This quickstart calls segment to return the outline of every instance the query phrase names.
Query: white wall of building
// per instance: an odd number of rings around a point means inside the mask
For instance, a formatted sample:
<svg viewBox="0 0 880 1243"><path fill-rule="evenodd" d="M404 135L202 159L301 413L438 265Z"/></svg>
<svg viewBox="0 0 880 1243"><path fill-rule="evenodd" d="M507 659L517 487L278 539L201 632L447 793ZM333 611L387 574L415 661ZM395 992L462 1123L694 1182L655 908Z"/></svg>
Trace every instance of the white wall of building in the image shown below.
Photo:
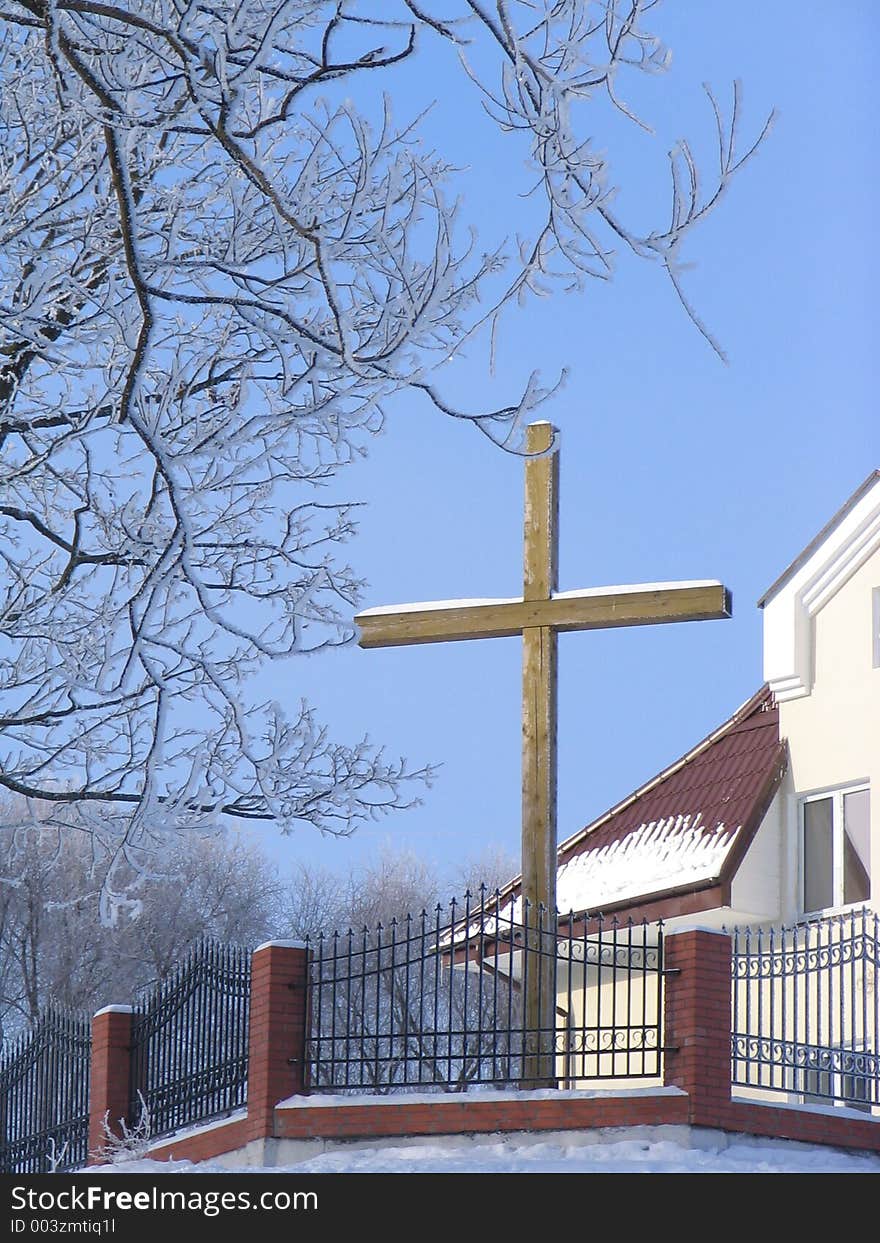
<svg viewBox="0 0 880 1243"><path fill-rule="evenodd" d="M780 733L789 739L792 777L795 789L801 793L867 780L878 793L872 809L873 827L880 830L876 817L880 810L880 668L873 667L873 592L880 587L880 553L879 549L812 619L812 684L807 695L780 703Z"/></svg>
<svg viewBox="0 0 880 1243"><path fill-rule="evenodd" d="M786 917L783 904L784 844L783 826L785 810L783 793L779 790L776 794L733 880L731 887L731 908L737 922L747 922L746 918L777 921Z"/></svg>
<svg viewBox="0 0 880 1243"><path fill-rule="evenodd" d="M880 637L877 633L880 586L880 485L879 481L866 491L841 521L765 602L764 674L779 702L781 736L788 740L790 764L782 807L784 892L797 892L798 807L804 796L868 782L871 792L872 905L880 910Z"/></svg>

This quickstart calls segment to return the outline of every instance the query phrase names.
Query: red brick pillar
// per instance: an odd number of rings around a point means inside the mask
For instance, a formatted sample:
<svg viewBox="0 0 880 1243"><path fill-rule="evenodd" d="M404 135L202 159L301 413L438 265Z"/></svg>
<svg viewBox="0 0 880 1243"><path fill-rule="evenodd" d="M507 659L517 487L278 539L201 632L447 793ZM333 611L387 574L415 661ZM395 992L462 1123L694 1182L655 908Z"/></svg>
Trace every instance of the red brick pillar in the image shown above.
<svg viewBox="0 0 880 1243"><path fill-rule="evenodd" d="M694 1125L721 1126L730 1106L731 1092L731 942L728 933L702 929L685 929L668 933L665 939L665 968L672 973L666 977L665 1028L664 1082L684 1089L690 1097L689 1120Z"/></svg>
<svg viewBox="0 0 880 1243"><path fill-rule="evenodd" d="M130 1051L132 1008L127 1006L108 1006L98 1011L93 1017L89 1104L89 1164L95 1164L101 1160L100 1154L106 1144L105 1119L112 1133L122 1136L120 1121L128 1119L130 1096Z"/></svg>
<svg viewBox="0 0 880 1243"><path fill-rule="evenodd" d="M253 954L250 1011L248 1087L248 1139L271 1137L274 1133L274 1108L278 1102L290 1096L306 1093L305 1068L307 1017L308 948L304 943L275 941L262 944Z"/></svg>

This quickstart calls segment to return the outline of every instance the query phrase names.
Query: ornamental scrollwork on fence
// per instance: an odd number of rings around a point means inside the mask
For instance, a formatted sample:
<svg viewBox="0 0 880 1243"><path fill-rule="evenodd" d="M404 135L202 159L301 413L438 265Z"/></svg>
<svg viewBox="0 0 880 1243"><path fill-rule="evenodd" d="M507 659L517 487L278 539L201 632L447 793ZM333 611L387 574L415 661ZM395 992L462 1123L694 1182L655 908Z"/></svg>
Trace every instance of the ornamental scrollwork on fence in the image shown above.
<svg viewBox="0 0 880 1243"><path fill-rule="evenodd" d="M611 943L591 941L583 942L562 938L557 943L557 956L560 961L576 963L590 967L615 967L621 970L652 971L659 969L661 952L659 946L650 944L645 945L624 943L617 945Z"/></svg>
<svg viewBox="0 0 880 1243"><path fill-rule="evenodd" d="M590 1031L576 1030L572 1032L559 1030L556 1034L556 1048L558 1053L598 1055L653 1051L658 1051L659 1034L656 1028L634 1028L620 1030Z"/></svg>
<svg viewBox="0 0 880 1243"><path fill-rule="evenodd" d="M813 918L790 927L736 929L733 933L732 983L733 1029L731 1041L733 1082L738 1085L828 1099L863 1109L880 1104L880 1024L878 1020L876 967L880 945L880 923L874 911L862 908L823 918Z"/></svg>

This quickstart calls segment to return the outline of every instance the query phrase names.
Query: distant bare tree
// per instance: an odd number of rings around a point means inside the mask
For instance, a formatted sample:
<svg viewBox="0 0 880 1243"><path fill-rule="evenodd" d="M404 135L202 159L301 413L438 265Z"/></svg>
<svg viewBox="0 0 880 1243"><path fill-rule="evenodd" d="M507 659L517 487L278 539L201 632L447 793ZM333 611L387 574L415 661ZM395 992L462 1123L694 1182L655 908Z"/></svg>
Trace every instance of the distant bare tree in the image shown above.
<svg viewBox="0 0 880 1243"><path fill-rule="evenodd" d="M415 849L387 840L375 853L343 873L299 861L285 894L283 919L286 935L298 938L336 931L375 929L378 924L388 925L391 919L405 920L408 915L418 918L423 910L433 915L438 905L445 908L454 898L461 906L468 891L476 904L482 885L489 895L515 877L520 867L517 859L506 849L496 844L445 869L421 856Z"/></svg>
<svg viewBox="0 0 880 1243"><path fill-rule="evenodd" d="M354 530L352 507L323 499L318 488L369 446L386 399L405 391L515 449L520 427L546 393L536 378L496 410L459 410L440 392L433 372L513 298L611 275L614 247L663 265L695 323L680 281L682 242L716 203L754 146L737 150L738 95L728 122L714 100L719 165L703 188L686 142L673 153L670 223L647 233L629 225L614 205L611 161L594 143L588 102L603 95L630 117L617 88L625 72L662 70L666 53L642 22L656 0L589 0L365 4L357 0L300 0L96 2L92 0L8 0L0 18L0 787L55 805L57 823L69 824L71 806L96 803L124 829L107 884L138 869L165 828L211 824L220 813L347 834L367 818L412 802L411 781L430 776L367 742L334 743L305 703L285 710L255 694L252 676L273 662L349 641L362 582L337 551ZM398 66L431 48L454 51L502 134L497 156L526 157L543 208L540 222L512 253L468 241L455 202L455 176L447 158L424 147L411 117L395 123L387 97Z"/></svg>
<svg viewBox="0 0 880 1243"><path fill-rule="evenodd" d="M283 905L283 920L286 937L302 940L341 926L346 922L344 895L340 891L340 877L329 869L301 861L296 866L286 892Z"/></svg>
<svg viewBox="0 0 880 1243"><path fill-rule="evenodd" d="M3 877L0 888L3 921L0 930L0 1008L4 1037L35 1023L44 1007L50 1003L77 1008L90 1006L104 976L110 970L108 938L98 923L96 895L101 883L93 871L89 840L42 825L32 811L23 805L14 819L4 807L4 822L0 830L0 865Z"/></svg>
<svg viewBox="0 0 880 1243"><path fill-rule="evenodd" d="M296 866L286 897L284 919L289 935L300 938L352 928L359 930L427 909L432 909L440 898L441 886L435 869L413 850L386 842L373 858L361 862L342 875L330 869L301 862Z"/></svg>
<svg viewBox="0 0 880 1243"><path fill-rule="evenodd" d="M141 905L138 914L124 926L124 934L118 940L117 953L121 962L127 961L139 981L162 981L182 960L189 949L205 937L252 947L280 932L282 925L281 904L284 890L276 865L269 860L259 843L233 834L182 839L162 862L161 870L140 883Z"/></svg>
<svg viewBox="0 0 880 1243"><path fill-rule="evenodd" d="M496 889L500 889L519 875L521 863L519 858L509 849L497 844L490 844L477 854L461 861L459 865L453 865L450 872L450 889L452 893L462 895L468 892L477 900L482 890L491 897Z"/></svg>
<svg viewBox="0 0 880 1243"><path fill-rule="evenodd" d="M412 851L386 844L374 859L363 862L343 880L323 870L301 866L293 885L290 905L296 936L308 936L311 944L312 1006L311 1072L317 1087L385 1092L412 1089L465 1089L469 1083L515 1076L521 1053L519 982L510 977L509 958L492 956L495 921L477 913L483 896L514 876L516 867L499 847L460 865L458 875L472 885L458 900L450 897L435 868ZM449 954L448 925L461 922L466 912L475 912L468 932L487 957ZM478 930L483 920L490 933L484 940Z"/></svg>

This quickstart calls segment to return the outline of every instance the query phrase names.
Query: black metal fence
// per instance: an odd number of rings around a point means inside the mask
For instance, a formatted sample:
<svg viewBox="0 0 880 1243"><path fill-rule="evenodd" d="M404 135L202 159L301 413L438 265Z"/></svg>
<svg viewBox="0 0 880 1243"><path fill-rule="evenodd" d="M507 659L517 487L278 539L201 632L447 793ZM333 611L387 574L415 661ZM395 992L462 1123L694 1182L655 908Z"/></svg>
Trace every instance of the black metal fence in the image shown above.
<svg viewBox="0 0 880 1243"><path fill-rule="evenodd" d="M85 1164L88 1158L89 1088L91 1046L90 1019L86 1016L49 1008L30 1031L23 1035L0 1055L0 1173L32 1174L75 1169Z"/></svg>
<svg viewBox="0 0 880 1243"><path fill-rule="evenodd" d="M206 941L195 948L178 968L133 1009L130 1118L134 1127L146 1112L150 1135L160 1135L191 1124L228 1113L246 1104L251 957L249 949Z"/></svg>
<svg viewBox="0 0 880 1243"><path fill-rule="evenodd" d="M762 1091L791 1093L800 1101L835 1102L866 1111L880 1104L880 1002L877 970L880 959L880 924L874 912L862 909L827 918L815 919L787 928L735 929L733 935L732 1083Z"/></svg>
<svg viewBox="0 0 880 1243"><path fill-rule="evenodd" d="M370 929L320 936L312 943L309 968L310 1034L307 1050L307 1081L311 1091L465 1090L469 1084L516 1084L533 1079L536 1066L562 1087L585 1080L651 1078L661 1074L663 948L661 926L569 917L550 918L546 911L488 895L484 887L476 897ZM531 992L538 997L537 1013L547 1013L540 994L551 995L551 1024L528 1025L525 998Z"/></svg>

